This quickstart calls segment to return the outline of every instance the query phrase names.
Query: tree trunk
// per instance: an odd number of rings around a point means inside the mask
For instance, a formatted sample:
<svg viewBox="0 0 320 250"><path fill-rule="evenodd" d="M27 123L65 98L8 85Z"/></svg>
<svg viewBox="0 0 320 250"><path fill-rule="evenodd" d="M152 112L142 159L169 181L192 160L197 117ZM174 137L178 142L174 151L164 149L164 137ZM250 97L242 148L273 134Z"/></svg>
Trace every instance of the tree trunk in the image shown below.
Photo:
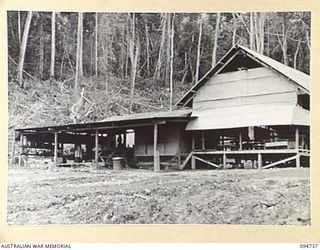
<svg viewBox="0 0 320 250"><path fill-rule="evenodd" d="M76 67L75 82L74 89L75 93L77 92L79 85L79 79L82 75L80 74L82 73L81 69L81 65L82 59L81 60L82 54L81 52L82 48L81 43L82 21L82 14L80 11L78 14L78 21L77 38L77 46L76 63Z"/></svg>
<svg viewBox="0 0 320 250"><path fill-rule="evenodd" d="M136 46L135 43L135 15L133 12L132 17L132 39L130 43L130 54L132 66L131 79L130 93L129 108L129 114L132 113L134 96L135 88L135 82L137 67L137 63L139 55L139 46Z"/></svg>
<svg viewBox="0 0 320 250"><path fill-rule="evenodd" d="M170 50L171 44L171 38L170 40L171 34L171 15L172 14L168 13L167 24L167 41L166 56L165 79L165 86L169 86L170 84L170 68L171 52L171 48Z"/></svg>
<svg viewBox="0 0 320 250"><path fill-rule="evenodd" d="M233 29L232 42L232 46L235 46L236 42L237 28L237 20L235 15L233 12L232 16L233 14L233 23L234 21L233 25Z"/></svg>
<svg viewBox="0 0 320 250"><path fill-rule="evenodd" d="M98 14L96 11L95 16L95 75L97 78L98 74Z"/></svg>
<svg viewBox="0 0 320 250"><path fill-rule="evenodd" d="M28 37L32 16L32 11L28 11L26 20L25 24L24 29L22 40L20 46L19 56L18 67L18 80L20 87L23 87L23 70L25 55Z"/></svg>
<svg viewBox="0 0 320 250"><path fill-rule="evenodd" d="M297 60L299 52L301 41L301 39L300 39L297 45L297 46L294 56L294 69L297 69Z"/></svg>
<svg viewBox="0 0 320 250"><path fill-rule="evenodd" d="M166 22L167 18L167 14L164 14L161 22L162 28L161 40L160 45L158 57L157 63L155 69L154 76L152 77L160 79L160 77L162 61L162 52L165 40Z"/></svg>
<svg viewBox="0 0 320 250"><path fill-rule="evenodd" d="M43 79L43 75L44 59L44 46L43 29L43 14L41 14L40 33L40 38L39 55L39 78L42 79Z"/></svg>
<svg viewBox="0 0 320 250"><path fill-rule="evenodd" d="M174 13L172 17L171 30L171 39L170 62L170 110L174 109L173 108L173 69L174 51L174 25L175 15Z"/></svg>
<svg viewBox="0 0 320 250"><path fill-rule="evenodd" d="M83 13L78 13L81 14L80 17L81 18L80 23L80 32L79 34L80 38L80 42L79 59L79 77L83 78Z"/></svg>
<svg viewBox="0 0 320 250"><path fill-rule="evenodd" d="M50 73L50 78L53 79L54 79L54 75L55 59L55 30L56 32L55 23L55 16L56 16L55 12L52 12L51 27L51 56Z"/></svg>
<svg viewBox="0 0 320 250"><path fill-rule="evenodd" d="M218 46L217 46L219 34L220 19L220 15L222 14L218 13L217 13L215 29L214 40L212 56L212 67L214 67L216 63L216 59L217 49Z"/></svg>
<svg viewBox="0 0 320 250"><path fill-rule="evenodd" d="M146 41L146 55L147 59L146 57L147 67L147 77L151 76L150 75L150 59L149 44L149 33L148 29L147 20L145 20L145 25Z"/></svg>
<svg viewBox="0 0 320 250"><path fill-rule="evenodd" d="M18 17L18 22L17 20L18 26L18 36L19 44L21 44L21 20L20 11L17 11Z"/></svg>
<svg viewBox="0 0 320 250"><path fill-rule="evenodd" d="M249 14L250 19L250 23L249 25L250 29L249 34L250 49L255 50L254 41L254 23L253 14L251 11Z"/></svg>
<svg viewBox="0 0 320 250"><path fill-rule="evenodd" d="M199 30L198 42L197 51L197 57L196 66L195 81L196 83L199 79L200 62L201 45L202 33L202 19L200 15Z"/></svg>

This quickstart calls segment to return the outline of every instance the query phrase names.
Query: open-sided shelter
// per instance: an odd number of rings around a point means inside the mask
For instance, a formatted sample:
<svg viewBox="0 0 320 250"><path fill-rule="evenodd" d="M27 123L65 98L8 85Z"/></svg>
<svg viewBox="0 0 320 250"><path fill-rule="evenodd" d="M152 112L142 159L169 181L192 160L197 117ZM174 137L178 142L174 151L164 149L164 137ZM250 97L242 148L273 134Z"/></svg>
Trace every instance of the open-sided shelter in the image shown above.
<svg viewBox="0 0 320 250"><path fill-rule="evenodd" d="M91 161L98 165L100 161L106 161L115 156L120 156L125 159L127 164L142 165L152 164L155 170L160 170L160 165L167 166L177 166L181 168L201 166L208 166L216 168L225 167L255 167L259 169L293 164L298 167L302 165L307 166L310 153L309 125L310 96L309 79L308 75L240 45L236 45L205 75L188 91L184 94L177 104L178 110L165 112L145 113L114 117L97 122L45 127L27 128L16 129L17 139L20 143L20 159L22 154L29 154L31 148L45 148L57 165L66 164L63 156L64 144L74 144L75 152L74 159L68 160ZM129 147L128 140L130 132L134 134L131 138L132 142Z"/></svg>

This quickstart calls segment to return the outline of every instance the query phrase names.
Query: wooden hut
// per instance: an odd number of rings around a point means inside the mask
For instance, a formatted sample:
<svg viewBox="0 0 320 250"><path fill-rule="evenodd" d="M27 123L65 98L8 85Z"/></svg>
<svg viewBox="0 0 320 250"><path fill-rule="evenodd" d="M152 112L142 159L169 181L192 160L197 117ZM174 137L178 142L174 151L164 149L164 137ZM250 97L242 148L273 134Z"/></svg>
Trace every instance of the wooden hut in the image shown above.
<svg viewBox="0 0 320 250"><path fill-rule="evenodd" d="M63 158L64 144L74 144L80 163L94 159L95 164L103 163L115 156L120 156L126 159L127 164L144 165L151 164L157 172L161 166L178 166L182 169L189 167L194 168L204 166L218 168L237 167L241 168L254 167L259 169L286 165L307 166L310 152L309 133L309 108L310 110L309 76L301 72L237 44L201 79L181 98L177 104L178 110L165 112L145 113L113 117L108 118L102 121L82 124L70 124L58 126L16 129L17 140L20 140L20 159L23 154L27 155L31 148L40 148L48 150L43 153L52 155L55 163L59 165L67 164ZM134 142L131 146L127 143L129 134L134 134Z"/></svg>

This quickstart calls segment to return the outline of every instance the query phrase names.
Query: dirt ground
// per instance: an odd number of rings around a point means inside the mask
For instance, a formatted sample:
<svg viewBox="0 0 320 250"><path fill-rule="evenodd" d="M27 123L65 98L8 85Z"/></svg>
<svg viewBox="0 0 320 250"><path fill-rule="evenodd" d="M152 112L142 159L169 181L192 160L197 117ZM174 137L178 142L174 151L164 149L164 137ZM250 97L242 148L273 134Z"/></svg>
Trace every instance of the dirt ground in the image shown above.
<svg viewBox="0 0 320 250"><path fill-rule="evenodd" d="M123 170L119 172L103 169L95 169L91 167L71 168L59 168L53 171L45 167L9 167L7 215L7 222L11 225L58 224L97 224L128 223L137 224L146 223L161 224L165 223L170 224L229 224L310 225L310 192L309 169L297 169L293 168L262 170L204 170L165 172L155 173L149 170Z"/></svg>

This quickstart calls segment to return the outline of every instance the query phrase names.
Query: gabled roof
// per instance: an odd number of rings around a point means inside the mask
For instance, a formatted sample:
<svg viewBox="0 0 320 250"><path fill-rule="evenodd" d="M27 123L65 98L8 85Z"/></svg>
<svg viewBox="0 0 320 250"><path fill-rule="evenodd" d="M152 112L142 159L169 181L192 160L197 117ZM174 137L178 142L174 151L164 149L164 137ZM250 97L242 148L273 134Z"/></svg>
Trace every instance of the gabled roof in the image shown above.
<svg viewBox="0 0 320 250"><path fill-rule="evenodd" d="M309 83L310 79L310 76L300 71L283 64L269 57L263 55L245 47L237 44L229 50L223 58L212 68L193 86L190 90L185 93L181 99L177 102L176 106L188 106L198 90L202 87L203 84L207 81L214 75L218 73L232 61L232 59L236 57L236 55L242 52L257 62L276 71L289 79L293 82L298 85L301 90L308 94L310 93Z"/></svg>

